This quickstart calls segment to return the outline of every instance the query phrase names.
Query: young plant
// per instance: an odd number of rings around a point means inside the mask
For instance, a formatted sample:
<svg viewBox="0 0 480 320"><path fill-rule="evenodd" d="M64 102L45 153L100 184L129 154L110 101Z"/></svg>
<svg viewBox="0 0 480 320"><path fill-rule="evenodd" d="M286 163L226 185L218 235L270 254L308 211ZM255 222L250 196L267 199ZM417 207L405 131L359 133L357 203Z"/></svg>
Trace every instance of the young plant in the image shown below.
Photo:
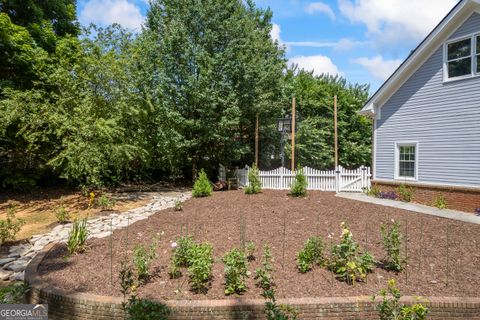
<svg viewBox="0 0 480 320"><path fill-rule="evenodd" d="M124 310L127 315L127 320L165 320L169 319L171 312L170 308L166 305L158 302L141 299L139 299L134 295L132 295L124 306Z"/></svg>
<svg viewBox="0 0 480 320"><path fill-rule="evenodd" d="M398 195L394 191L391 191L387 192L381 192L378 194L378 198L383 199L393 200L397 200L398 199Z"/></svg>
<svg viewBox="0 0 480 320"><path fill-rule="evenodd" d="M256 248L254 242L250 241L246 243L245 248L245 253L248 261L253 261L255 260L255 256L254 256Z"/></svg>
<svg viewBox="0 0 480 320"><path fill-rule="evenodd" d="M392 224L387 225L383 224L381 226L382 243L385 251L386 251L386 256L384 260L384 264L385 268L393 271L400 272L403 270L406 261L405 257L402 256L401 251L403 239L402 235L400 231L400 223L392 220Z"/></svg>
<svg viewBox="0 0 480 320"><path fill-rule="evenodd" d="M15 217L16 210L16 206L10 205L7 211L7 215L5 220L0 219L0 237L1 245L7 241L14 241L17 233L21 230L22 226L25 224L25 220L20 218Z"/></svg>
<svg viewBox="0 0 480 320"><path fill-rule="evenodd" d="M350 284L354 285L356 281L366 278L367 274L373 270L375 262L374 257L366 251L362 253L358 244L354 241L352 233L344 223L341 224L343 230L340 243L332 247L331 258L329 268L336 274L337 278Z"/></svg>
<svg viewBox="0 0 480 320"><path fill-rule="evenodd" d="M414 189L404 184L400 184L398 188L398 195L400 200L404 202L411 202L411 201L413 197Z"/></svg>
<svg viewBox="0 0 480 320"><path fill-rule="evenodd" d="M134 250L133 259L137 272L137 279L140 284L147 280L150 275L149 270L151 262L156 258L157 240L155 239L149 247L148 249L141 245L137 245Z"/></svg>
<svg viewBox="0 0 480 320"><path fill-rule="evenodd" d="M179 211L183 211L183 203L182 201L177 199L176 201L175 199L174 207L174 211L179 212Z"/></svg>
<svg viewBox="0 0 480 320"><path fill-rule="evenodd" d="M476 216L480 216L480 208L476 208L475 210L475 214Z"/></svg>
<svg viewBox="0 0 480 320"><path fill-rule="evenodd" d="M71 217L70 212L64 207L66 206L62 204L56 209L55 214L57 220L60 224L64 224L70 221Z"/></svg>
<svg viewBox="0 0 480 320"><path fill-rule="evenodd" d="M304 173L302 168L298 167L300 168L297 168L295 179L290 188L290 192L289 195L295 197L305 197L307 194L307 188L308 184L307 179Z"/></svg>
<svg viewBox="0 0 480 320"><path fill-rule="evenodd" d="M323 255L324 247L323 240L319 237L310 237L305 243L303 248L298 252L297 258L298 266L297 264L298 269L301 273L305 273L312 269L314 264L320 266L324 264L325 260Z"/></svg>
<svg viewBox="0 0 480 320"><path fill-rule="evenodd" d="M374 185L367 191L367 195L370 196L374 197L378 197L381 191L380 186L379 188L376 184Z"/></svg>
<svg viewBox="0 0 480 320"><path fill-rule="evenodd" d="M240 294L247 290L246 282L246 278L248 278L249 274L247 266L248 265L247 260L245 254L242 250L236 249L232 249L231 251L227 252L224 256L222 260L225 265L224 273L225 277L225 294L228 295L236 293Z"/></svg>
<svg viewBox="0 0 480 320"><path fill-rule="evenodd" d="M130 264L126 261L122 261L120 270L119 274L120 290L123 296L123 300L122 305L125 310L127 303L127 297L130 293L134 293L136 289L135 281L132 268Z"/></svg>
<svg viewBox="0 0 480 320"><path fill-rule="evenodd" d="M254 278L256 282L257 287L261 288L265 291L270 290L274 286L273 279L270 273L274 270L272 265L273 261L269 246L266 243L264 246L262 258L262 268L258 268L255 270L255 274Z"/></svg>
<svg viewBox="0 0 480 320"><path fill-rule="evenodd" d="M395 280L389 280L387 288L380 291L380 295L382 298L382 302L376 305L375 307L379 314L380 320L425 320L429 311L427 307L420 303L415 304L411 306L407 306L400 303L401 294L399 290L396 286ZM374 302L377 296L373 296L373 300Z"/></svg>
<svg viewBox="0 0 480 320"><path fill-rule="evenodd" d="M103 194L98 198L97 202L98 204L102 209L103 210L110 210L114 207L116 200L104 194Z"/></svg>
<svg viewBox="0 0 480 320"><path fill-rule="evenodd" d="M434 202L434 206L439 209L443 209L442 210L447 208L447 202L444 196L443 195L439 195L441 196L436 197Z"/></svg>
<svg viewBox="0 0 480 320"><path fill-rule="evenodd" d="M67 247L69 254L80 253L84 252L86 247L86 241L88 237L89 233L87 226L87 218L80 220L76 220L73 224L67 242Z"/></svg>
<svg viewBox="0 0 480 320"><path fill-rule="evenodd" d="M195 292L206 293L212 276L213 257L212 253L213 249L211 244L207 243L200 243L202 244L197 244L191 247L188 254L189 258L188 265L189 280L193 291Z"/></svg>
<svg viewBox="0 0 480 320"><path fill-rule="evenodd" d="M213 188L203 168L202 170L201 168L198 178L195 182L193 188L193 197L210 197L213 191Z"/></svg>
<svg viewBox="0 0 480 320"><path fill-rule="evenodd" d="M93 191L89 193L89 198L88 209L94 208L93 207L95 203L95 194Z"/></svg>
<svg viewBox="0 0 480 320"><path fill-rule="evenodd" d="M248 194L257 194L262 192L262 186L259 174L259 171L256 165L254 164L248 173L248 177L249 183L247 187L245 187L245 193Z"/></svg>
<svg viewBox="0 0 480 320"><path fill-rule="evenodd" d="M182 273L181 274L180 268L186 268L190 266L190 261L191 261L190 257L191 249L195 244L193 237L185 236L178 239L172 245L173 254L171 258L169 275L173 279L181 277Z"/></svg>

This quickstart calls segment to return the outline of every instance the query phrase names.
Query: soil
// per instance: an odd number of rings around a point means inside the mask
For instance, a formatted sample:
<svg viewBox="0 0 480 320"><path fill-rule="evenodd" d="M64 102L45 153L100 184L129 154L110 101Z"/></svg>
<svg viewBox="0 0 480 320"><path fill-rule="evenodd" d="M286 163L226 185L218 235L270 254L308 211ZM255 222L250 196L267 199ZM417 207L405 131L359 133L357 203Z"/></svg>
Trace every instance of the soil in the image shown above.
<svg viewBox="0 0 480 320"><path fill-rule="evenodd" d="M111 238L96 239L89 242L89 248L85 253L67 258L66 246L58 244L49 252L39 268L39 276L45 281L69 292L84 292L121 297L118 276L121 261L126 257L131 259L134 246L141 243L150 244L152 238L161 233L161 239L157 250L158 256L152 264L150 281L138 289L139 296L149 299L212 299L239 298L235 295L225 297L222 256L229 250L240 245L242 220L246 222L245 240L256 243L256 261L249 263L249 269L252 273L261 263L261 249L266 242L270 245L275 262L273 275L276 283L277 298L293 297L370 296L379 292L389 279L396 279L403 295L422 296L479 296L480 274L480 225L433 217L407 211L339 198L332 193L310 192L307 198L292 198L287 196L285 191L266 191L259 195L246 195L241 191L217 192L210 198L191 199L184 204L183 211L165 210L145 220L137 222L126 229L115 231ZM408 254L407 269L399 274L382 269L380 265L364 281L352 286L335 279L332 273L324 268L317 267L305 274L300 274L296 267L296 255L308 237L319 235L325 239L328 254L330 246L338 241L341 232L340 223L346 221L359 245L373 253L378 261L385 257L381 242L380 225L393 219L401 222L401 228L406 240L404 249ZM215 259L212 282L207 294L197 294L190 291L187 275L175 280L168 279L168 269L172 242L181 235L187 233L193 235L197 241L207 241L213 244ZM249 290L242 296L249 298L260 298L261 290L255 286L253 275L247 281Z"/></svg>

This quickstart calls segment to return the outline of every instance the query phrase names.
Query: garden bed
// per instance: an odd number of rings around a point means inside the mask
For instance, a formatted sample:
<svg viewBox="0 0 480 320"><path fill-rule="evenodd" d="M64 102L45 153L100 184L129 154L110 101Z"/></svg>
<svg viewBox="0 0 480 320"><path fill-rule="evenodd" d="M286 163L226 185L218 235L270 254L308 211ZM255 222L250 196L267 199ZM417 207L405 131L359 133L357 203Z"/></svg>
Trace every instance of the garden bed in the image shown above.
<svg viewBox="0 0 480 320"><path fill-rule="evenodd" d="M183 211L165 210L147 219L133 224L128 228L114 232L112 238L94 239L89 242L89 248L85 253L67 258L66 247L62 243L53 247L39 266L38 277L52 286L70 292L92 293L111 296L121 296L118 281L120 263L126 255L131 260L134 246L140 243L149 245L154 236L162 235L157 251L158 256L152 265L152 279L138 289L139 297L164 300L207 299L225 299L222 256L226 252L240 244L242 219L245 223L245 240L254 242L257 246L256 259L248 265L251 272L261 264L261 249L264 243L270 244L275 261L273 274L277 287L277 297L282 298L359 296L372 295L385 287L387 279L396 279L402 294L414 296L441 296L472 297L479 296L480 272L480 254L478 247L480 240L480 226L447 219L436 218L402 210L338 198L332 193L310 192L308 198L300 199L286 197L286 191L266 191L262 194L249 196L240 191L215 193L211 198L190 199L183 206ZM319 235L323 237L328 247L338 242L341 231L340 222L347 222L354 236L362 247L367 248L379 260L385 256L381 244L380 225L393 219L402 223L402 231L408 240L405 247L408 253L408 264L406 270L398 274L377 267L365 281L352 286L334 279L332 272L318 266L306 274L299 274L296 265L296 255L308 237ZM171 243L186 233L193 235L196 240L210 242L213 246L215 259L212 284L207 294L198 294L191 292L186 275L179 279L171 280L167 274L171 252ZM261 292L251 276L247 282L249 290L242 295L247 298L259 298ZM326 236L333 233L331 240Z"/></svg>

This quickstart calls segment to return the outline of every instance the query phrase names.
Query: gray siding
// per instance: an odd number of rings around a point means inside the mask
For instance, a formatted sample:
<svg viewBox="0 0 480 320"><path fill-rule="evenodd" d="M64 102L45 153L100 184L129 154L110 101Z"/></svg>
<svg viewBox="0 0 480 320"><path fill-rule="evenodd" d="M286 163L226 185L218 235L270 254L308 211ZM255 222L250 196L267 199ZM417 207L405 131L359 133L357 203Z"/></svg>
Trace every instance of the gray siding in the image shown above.
<svg viewBox="0 0 480 320"><path fill-rule="evenodd" d="M480 77L444 83L443 78L443 48L439 48L386 103L381 109L381 119L377 120L376 131L376 179L394 180L395 156L395 142L408 141L417 141L419 154L418 165L418 181L425 183L480 186ZM480 32L480 14L474 13L450 38L456 38L476 32Z"/></svg>

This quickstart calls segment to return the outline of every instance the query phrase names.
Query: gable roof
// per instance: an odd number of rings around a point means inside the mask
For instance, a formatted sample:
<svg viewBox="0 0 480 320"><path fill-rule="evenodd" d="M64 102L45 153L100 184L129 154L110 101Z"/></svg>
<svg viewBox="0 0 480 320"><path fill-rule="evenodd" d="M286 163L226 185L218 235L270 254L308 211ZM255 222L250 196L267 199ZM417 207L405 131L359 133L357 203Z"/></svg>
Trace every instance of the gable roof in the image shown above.
<svg viewBox="0 0 480 320"><path fill-rule="evenodd" d="M382 107L388 100L418 69L456 30L462 24L470 17L473 12L480 12L480 0L461 0L434 29L409 55L406 59L386 81L382 85L358 113L367 116L375 116L378 109Z"/></svg>

